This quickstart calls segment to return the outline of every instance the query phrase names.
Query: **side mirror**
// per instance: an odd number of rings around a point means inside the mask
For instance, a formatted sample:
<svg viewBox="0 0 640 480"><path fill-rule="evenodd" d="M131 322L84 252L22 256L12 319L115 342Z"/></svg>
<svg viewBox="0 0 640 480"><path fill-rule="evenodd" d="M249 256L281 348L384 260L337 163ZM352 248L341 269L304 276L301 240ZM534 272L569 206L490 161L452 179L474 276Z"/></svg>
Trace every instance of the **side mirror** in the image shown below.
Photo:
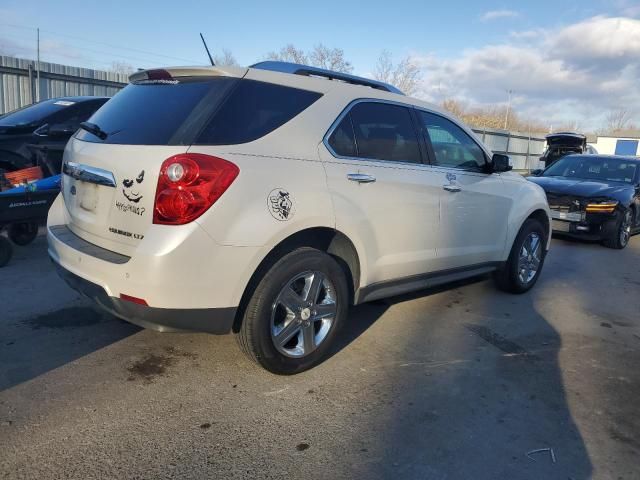
<svg viewBox="0 0 640 480"><path fill-rule="evenodd" d="M513 167L512 162L509 156L507 155L495 153L492 157L490 165L491 165L491 171L494 173L498 173L510 171Z"/></svg>
<svg viewBox="0 0 640 480"><path fill-rule="evenodd" d="M543 169L535 169L530 172L531 177L532 176L540 176L543 171Z"/></svg>

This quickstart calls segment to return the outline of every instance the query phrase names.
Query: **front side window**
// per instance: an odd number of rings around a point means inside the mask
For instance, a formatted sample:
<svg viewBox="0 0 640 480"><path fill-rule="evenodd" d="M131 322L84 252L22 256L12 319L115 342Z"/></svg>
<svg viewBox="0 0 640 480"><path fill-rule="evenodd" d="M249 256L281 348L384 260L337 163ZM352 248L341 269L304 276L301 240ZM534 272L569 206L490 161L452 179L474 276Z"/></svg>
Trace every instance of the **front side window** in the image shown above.
<svg viewBox="0 0 640 480"><path fill-rule="evenodd" d="M485 154L478 144L461 128L450 121L441 116L425 112L417 112L420 118L432 146L435 158L435 164L443 166L464 169L482 171L485 165Z"/></svg>
<svg viewBox="0 0 640 480"><path fill-rule="evenodd" d="M421 155L417 137L409 109L401 106L375 102L363 102L355 105L350 111L350 115L355 137L355 144L357 148L357 156L362 158L417 163L421 163Z"/></svg>

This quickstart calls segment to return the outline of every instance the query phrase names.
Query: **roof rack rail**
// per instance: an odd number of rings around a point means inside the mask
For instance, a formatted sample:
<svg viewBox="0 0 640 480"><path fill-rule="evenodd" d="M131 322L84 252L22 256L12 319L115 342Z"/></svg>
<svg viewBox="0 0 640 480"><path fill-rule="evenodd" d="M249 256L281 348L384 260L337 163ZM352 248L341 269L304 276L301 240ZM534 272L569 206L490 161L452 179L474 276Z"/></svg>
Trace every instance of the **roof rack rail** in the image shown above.
<svg viewBox="0 0 640 480"><path fill-rule="evenodd" d="M249 66L252 68L300 75L326 78L332 80L337 80L356 85L368 86L372 88L397 94L404 95L402 91L392 85L374 80L311 66L287 62L277 61L264 61Z"/></svg>

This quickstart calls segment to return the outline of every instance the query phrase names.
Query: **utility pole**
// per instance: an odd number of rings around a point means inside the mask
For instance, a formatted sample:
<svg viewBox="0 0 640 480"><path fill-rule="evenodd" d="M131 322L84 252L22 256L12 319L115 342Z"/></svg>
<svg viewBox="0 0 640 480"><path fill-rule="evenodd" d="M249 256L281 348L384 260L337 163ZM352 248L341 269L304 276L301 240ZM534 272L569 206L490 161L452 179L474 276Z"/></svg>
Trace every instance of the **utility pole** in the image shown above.
<svg viewBox="0 0 640 480"><path fill-rule="evenodd" d="M36 73L36 101L39 102L40 100L40 41L39 28L37 28L37 50Z"/></svg>
<svg viewBox="0 0 640 480"><path fill-rule="evenodd" d="M511 106L512 90L508 90L508 102L506 111L505 115L504 126L504 130L507 130L508 124L508 122Z"/></svg>

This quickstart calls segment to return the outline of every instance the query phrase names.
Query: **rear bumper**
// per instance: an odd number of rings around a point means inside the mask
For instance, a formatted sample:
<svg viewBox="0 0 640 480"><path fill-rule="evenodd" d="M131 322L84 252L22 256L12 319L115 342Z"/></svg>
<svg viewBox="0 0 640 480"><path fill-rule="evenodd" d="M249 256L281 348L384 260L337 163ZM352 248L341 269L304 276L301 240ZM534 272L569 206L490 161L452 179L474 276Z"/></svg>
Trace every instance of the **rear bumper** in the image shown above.
<svg viewBox="0 0 640 480"><path fill-rule="evenodd" d="M141 327L163 332L183 332L192 331L216 334L226 334L231 331L237 309L233 307L221 308L185 309L157 308L141 305L110 296L102 287L83 278L67 270L52 258L57 269L58 274L75 290L90 298L105 310L122 319Z"/></svg>

